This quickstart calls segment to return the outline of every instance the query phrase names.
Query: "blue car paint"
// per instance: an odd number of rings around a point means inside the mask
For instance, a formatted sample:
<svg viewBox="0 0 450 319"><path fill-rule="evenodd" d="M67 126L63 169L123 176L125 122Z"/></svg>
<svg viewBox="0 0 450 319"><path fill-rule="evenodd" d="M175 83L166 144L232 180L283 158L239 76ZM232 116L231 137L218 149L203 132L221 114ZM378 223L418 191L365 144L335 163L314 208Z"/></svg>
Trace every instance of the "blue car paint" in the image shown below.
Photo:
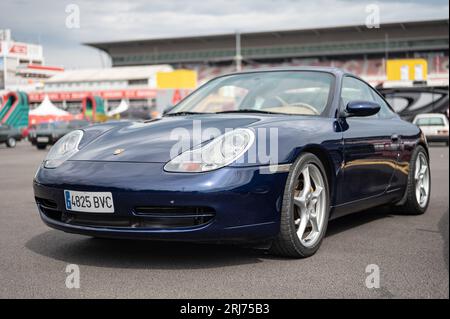
<svg viewBox="0 0 450 319"><path fill-rule="evenodd" d="M278 227L282 195L287 173L269 174L261 174L258 167L227 168L201 174L168 173L163 170L164 163L95 162L89 161L68 161L54 170L41 169L34 184L35 196L41 198L50 198L56 201L59 209L65 211L65 199L63 193L65 189L96 192L107 191L112 192L117 215L127 216L134 215L134 208L142 206L205 206L213 208L216 213L216 217L211 224L200 228L169 230L154 229L141 232L140 237L148 237L167 232L173 235L177 233L187 234L197 240L214 240L227 239L232 240L260 238L262 234L274 236ZM110 233L127 235L131 231L111 229ZM47 223L52 224L51 220L46 219L44 214L40 214ZM40 182L45 180L45 186ZM137 231L132 229L131 234Z"/></svg>
<svg viewBox="0 0 450 319"><path fill-rule="evenodd" d="M213 208L217 214L209 224L196 227L169 229L129 229L76 226L53 220L44 215L40 209L42 219L49 226L69 232L98 236L206 241L270 239L278 234L281 204L288 173L262 174L260 169L268 164L257 159L256 163L246 161L232 164L227 167L207 173L170 173L164 171L164 166L170 159L170 149L176 142L170 135L173 129L182 128L192 133L194 120L201 120L202 128L215 127L223 133L225 128L278 129L278 164L291 164L303 152L308 151L317 154L325 164L330 185L332 210L331 219L370 207L400 200L405 192L410 158L413 150L419 143L426 146L426 139L417 127L394 116L390 119L360 118L340 118L340 94L342 78L346 73L336 69L324 69L319 72L332 72L336 80L326 116L316 117L312 116L253 114L208 114L168 117L146 123L127 123L103 124L85 128L85 138L80 144L81 150L68 161L54 169L41 168L37 173L34 182L35 197L56 200L59 210L65 211L63 190L67 189L85 191L109 191L113 193L117 215L133 216L135 206L203 205ZM126 152L117 157L112 154L116 148L125 148ZM191 146L205 142L188 140ZM258 143L254 143L251 148L258 148ZM400 137L394 141L393 135Z"/></svg>

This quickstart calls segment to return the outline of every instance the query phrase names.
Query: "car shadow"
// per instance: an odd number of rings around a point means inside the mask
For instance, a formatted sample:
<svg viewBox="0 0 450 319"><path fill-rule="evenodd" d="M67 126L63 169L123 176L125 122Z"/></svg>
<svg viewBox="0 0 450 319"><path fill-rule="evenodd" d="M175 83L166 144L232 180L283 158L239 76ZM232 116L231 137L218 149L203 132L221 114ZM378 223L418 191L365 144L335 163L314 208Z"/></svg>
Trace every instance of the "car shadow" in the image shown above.
<svg viewBox="0 0 450 319"><path fill-rule="evenodd" d="M390 218L396 215L392 208L386 207L377 207L366 210L338 218L329 222L325 239L326 241L326 237L331 237L337 234L357 227L377 220L386 218Z"/></svg>
<svg viewBox="0 0 450 319"><path fill-rule="evenodd" d="M69 234L55 230L51 230L33 237L25 244L26 248L37 254L69 263L99 267L143 269L195 269L223 267L259 263L265 255L265 251L230 245L225 245L172 242L137 240L109 239L92 238Z"/></svg>
<svg viewBox="0 0 450 319"><path fill-rule="evenodd" d="M32 238L25 244L26 248L35 253L43 256L68 263L98 267L117 268L146 269L194 269L213 268L260 263L266 260L290 260L288 258L269 255L265 250L226 244L209 244L174 242L136 240L106 239L93 238L70 234L55 230L49 230ZM339 233L382 218L390 217L389 209L377 208L354 214L330 221L326 237L331 237Z"/></svg>

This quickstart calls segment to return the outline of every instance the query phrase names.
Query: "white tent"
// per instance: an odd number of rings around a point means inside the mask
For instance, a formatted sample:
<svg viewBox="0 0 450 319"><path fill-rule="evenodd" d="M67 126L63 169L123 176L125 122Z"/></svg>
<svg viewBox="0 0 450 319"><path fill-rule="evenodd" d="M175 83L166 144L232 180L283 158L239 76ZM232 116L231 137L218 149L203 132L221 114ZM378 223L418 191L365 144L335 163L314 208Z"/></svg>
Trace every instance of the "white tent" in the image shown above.
<svg viewBox="0 0 450 319"><path fill-rule="evenodd" d="M35 109L30 111L28 115L35 116L51 116L60 117L71 116L71 114L65 111L60 109L53 104L50 100L47 94L44 99L39 106Z"/></svg>
<svg viewBox="0 0 450 319"><path fill-rule="evenodd" d="M114 109L106 113L108 114L105 115L109 116L113 116L124 112L128 110L129 106L128 105L124 99L122 99L119 105Z"/></svg>

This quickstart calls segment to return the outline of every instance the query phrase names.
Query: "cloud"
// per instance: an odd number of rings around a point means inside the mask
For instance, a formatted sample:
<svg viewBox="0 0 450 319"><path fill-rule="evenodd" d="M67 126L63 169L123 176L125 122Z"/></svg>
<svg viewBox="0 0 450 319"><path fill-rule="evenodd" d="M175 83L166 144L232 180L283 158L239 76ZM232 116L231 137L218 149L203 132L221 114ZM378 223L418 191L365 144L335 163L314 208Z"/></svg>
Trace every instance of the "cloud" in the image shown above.
<svg viewBox="0 0 450 319"><path fill-rule="evenodd" d="M177 0L103 1L84 0L58 1L43 0L39 1L9 0L2 0L0 4L0 28L10 28L15 38L20 41L37 42L43 44L47 63L61 65L68 67L100 67L105 60L96 50L82 46L82 42L95 42L139 39L157 37L169 37L227 33L239 30L243 32L359 24L364 24L366 17L365 9L368 4L377 3L381 10L381 21L386 22L448 18L448 2L440 0L424 1L415 0L373 1L339 0L318 0L314 1L294 0L217 0L200 1L196 0L187 1ZM76 4L80 9L80 29L68 29L65 24L67 16L66 6L71 3Z"/></svg>

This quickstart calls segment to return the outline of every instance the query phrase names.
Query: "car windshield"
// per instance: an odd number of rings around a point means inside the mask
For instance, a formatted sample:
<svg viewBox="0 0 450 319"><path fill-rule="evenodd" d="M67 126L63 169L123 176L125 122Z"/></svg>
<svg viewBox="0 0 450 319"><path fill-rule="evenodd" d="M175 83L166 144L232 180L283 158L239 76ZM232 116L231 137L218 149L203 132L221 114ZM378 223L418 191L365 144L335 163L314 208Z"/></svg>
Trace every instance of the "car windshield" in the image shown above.
<svg viewBox="0 0 450 319"><path fill-rule="evenodd" d="M419 126L444 126L445 124L443 118L439 117L427 117L425 118L420 118L416 120L415 124Z"/></svg>
<svg viewBox="0 0 450 319"><path fill-rule="evenodd" d="M69 128L81 128L89 125L89 123L88 121L78 120L74 120L69 122Z"/></svg>
<svg viewBox="0 0 450 319"><path fill-rule="evenodd" d="M272 71L268 72L259 72L229 75L212 80L182 101L166 115L200 113L220 113L249 112L306 115L322 115L327 108L331 90L334 80L334 75L325 72L303 71Z"/></svg>
<svg viewBox="0 0 450 319"><path fill-rule="evenodd" d="M39 124L35 127L38 129L48 129L50 128L52 124L50 123L43 123Z"/></svg>

